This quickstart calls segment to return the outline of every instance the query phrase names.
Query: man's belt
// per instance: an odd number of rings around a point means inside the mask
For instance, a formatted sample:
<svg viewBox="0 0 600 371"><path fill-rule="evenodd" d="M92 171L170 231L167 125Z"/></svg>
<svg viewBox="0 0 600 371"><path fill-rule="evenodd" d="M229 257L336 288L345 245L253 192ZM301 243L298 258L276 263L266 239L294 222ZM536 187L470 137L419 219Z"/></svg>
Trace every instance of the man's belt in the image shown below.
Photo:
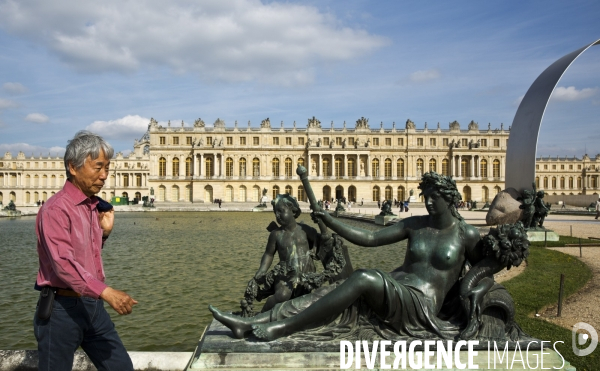
<svg viewBox="0 0 600 371"><path fill-rule="evenodd" d="M81 297L81 294L78 293L70 289L63 289L59 288L57 289L56 290L56 295L72 297Z"/></svg>

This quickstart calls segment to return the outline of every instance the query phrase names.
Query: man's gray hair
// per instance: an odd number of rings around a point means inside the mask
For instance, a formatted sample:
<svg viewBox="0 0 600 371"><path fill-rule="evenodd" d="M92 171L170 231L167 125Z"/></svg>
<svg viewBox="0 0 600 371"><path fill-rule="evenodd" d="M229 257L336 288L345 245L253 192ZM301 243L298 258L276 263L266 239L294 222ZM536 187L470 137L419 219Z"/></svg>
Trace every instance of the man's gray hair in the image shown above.
<svg viewBox="0 0 600 371"><path fill-rule="evenodd" d="M71 164L77 169L81 168L89 155L93 160L96 159L100 156L100 151L103 151L107 159L112 159L114 152L114 150L110 144L105 141L102 137L87 130L83 130L76 133L73 139L69 140L66 149L64 157L64 165L66 170L67 178L70 179L71 175L69 169L69 164Z"/></svg>

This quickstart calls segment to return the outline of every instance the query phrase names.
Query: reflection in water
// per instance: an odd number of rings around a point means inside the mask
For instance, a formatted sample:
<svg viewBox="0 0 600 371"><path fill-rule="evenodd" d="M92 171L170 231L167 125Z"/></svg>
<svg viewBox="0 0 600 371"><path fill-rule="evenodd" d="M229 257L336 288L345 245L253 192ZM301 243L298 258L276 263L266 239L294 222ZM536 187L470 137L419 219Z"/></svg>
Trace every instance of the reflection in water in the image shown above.
<svg viewBox="0 0 600 371"><path fill-rule="evenodd" d="M115 228L103 251L105 270L108 285L127 292L140 302L129 316L120 316L107 306L127 349L141 351L193 351L204 328L212 319L207 307L210 303L220 308L237 311L247 283L258 269L268 236L267 225L275 219L273 213L223 212L147 212L143 213L117 213ZM33 349L37 347L32 329L32 324L37 294L33 289L38 267L33 216L14 219L0 218L0 279L3 289L0 295L0 349ZM354 268L380 268L389 272L403 263L406 243L374 248L359 249L348 243ZM347 220L345 222L371 229L379 229L375 225ZM307 214L301 214L299 221L315 226Z"/></svg>

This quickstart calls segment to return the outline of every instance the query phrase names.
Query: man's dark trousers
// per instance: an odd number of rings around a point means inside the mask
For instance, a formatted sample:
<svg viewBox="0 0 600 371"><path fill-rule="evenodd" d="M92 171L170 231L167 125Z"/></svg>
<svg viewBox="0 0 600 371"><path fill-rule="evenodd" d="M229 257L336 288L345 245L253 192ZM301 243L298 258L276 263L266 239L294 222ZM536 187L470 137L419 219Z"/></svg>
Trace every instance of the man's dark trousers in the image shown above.
<svg viewBox="0 0 600 371"><path fill-rule="evenodd" d="M104 306L104 301L86 297L70 297L56 295L51 316L48 320L39 320L36 313L34 320L34 332L38 342L39 364L39 371L53 371L72 370L74 355L75 350L80 346L90 358L98 370L133 370L132 362Z"/></svg>

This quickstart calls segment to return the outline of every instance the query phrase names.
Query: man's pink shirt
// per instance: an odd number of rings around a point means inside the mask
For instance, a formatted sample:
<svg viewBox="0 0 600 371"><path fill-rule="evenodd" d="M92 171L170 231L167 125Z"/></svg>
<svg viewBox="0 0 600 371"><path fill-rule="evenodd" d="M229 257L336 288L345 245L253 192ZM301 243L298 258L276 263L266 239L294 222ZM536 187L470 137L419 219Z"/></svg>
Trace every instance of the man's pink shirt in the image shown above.
<svg viewBox="0 0 600 371"><path fill-rule="evenodd" d="M101 252L103 243L102 238L103 232L99 223L97 208L98 201L95 197L89 198L79 189L67 180L62 190L55 194L41 207L36 219L37 249L39 257L39 270L36 283L40 286L51 286L61 288L69 288L87 297L99 298L102 292L106 287Z"/></svg>

